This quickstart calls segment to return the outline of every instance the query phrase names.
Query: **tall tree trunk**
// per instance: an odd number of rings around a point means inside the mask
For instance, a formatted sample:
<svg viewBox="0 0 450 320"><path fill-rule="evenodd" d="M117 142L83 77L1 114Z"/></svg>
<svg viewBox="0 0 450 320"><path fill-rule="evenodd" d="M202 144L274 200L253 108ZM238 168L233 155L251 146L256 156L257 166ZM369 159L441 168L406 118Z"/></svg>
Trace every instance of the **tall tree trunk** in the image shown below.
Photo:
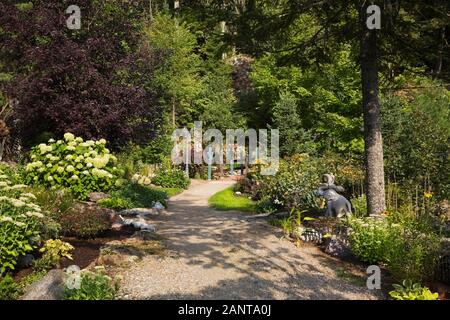
<svg viewBox="0 0 450 320"><path fill-rule="evenodd" d="M441 73L442 67L444 50L445 36L445 31L446 27L442 27L441 32L441 39L438 50L436 63L435 70L435 74L438 75Z"/></svg>
<svg viewBox="0 0 450 320"><path fill-rule="evenodd" d="M176 125L176 111L175 102L176 101L172 100L172 123L175 128Z"/></svg>
<svg viewBox="0 0 450 320"><path fill-rule="evenodd" d="M360 11L361 29L361 70L363 105L364 128L365 150L365 172L367 203L367 207L369 215L379 214L386 210L385 197L384 166L383 159L383 147L380 120L380 111L381 107L379 99L378 78L378 67L377 34L377 30L369 30L366 24L367 14L366 15L367 1L361 1Z"/></svg>

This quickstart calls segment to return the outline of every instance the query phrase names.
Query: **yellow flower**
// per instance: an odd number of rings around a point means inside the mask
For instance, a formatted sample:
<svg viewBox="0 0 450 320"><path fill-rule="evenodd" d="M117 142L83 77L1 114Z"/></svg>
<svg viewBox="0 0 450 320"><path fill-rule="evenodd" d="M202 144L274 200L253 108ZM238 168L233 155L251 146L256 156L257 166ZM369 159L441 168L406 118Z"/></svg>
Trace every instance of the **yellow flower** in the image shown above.
<svg viewBox="0 0 450 320"><path fill-rule="evenodd" d="M424 197L426 198L430 198L434 195L430 192L424 192Z"/></svg>

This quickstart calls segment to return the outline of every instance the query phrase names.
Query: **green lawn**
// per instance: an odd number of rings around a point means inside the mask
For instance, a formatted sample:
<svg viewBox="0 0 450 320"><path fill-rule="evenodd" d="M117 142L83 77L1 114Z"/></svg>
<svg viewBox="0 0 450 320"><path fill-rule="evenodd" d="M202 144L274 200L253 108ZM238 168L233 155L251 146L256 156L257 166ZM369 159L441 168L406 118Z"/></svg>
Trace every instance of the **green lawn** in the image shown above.
<svg viewBox="0 0 450 320"><path fill-rule="evenodd" d="M247 212L256 212L256 202L244 196L237 195L234 193L233 186L219 192L210 197L208 201L210 206L215 209L223 211L232 210Z"/></svg>

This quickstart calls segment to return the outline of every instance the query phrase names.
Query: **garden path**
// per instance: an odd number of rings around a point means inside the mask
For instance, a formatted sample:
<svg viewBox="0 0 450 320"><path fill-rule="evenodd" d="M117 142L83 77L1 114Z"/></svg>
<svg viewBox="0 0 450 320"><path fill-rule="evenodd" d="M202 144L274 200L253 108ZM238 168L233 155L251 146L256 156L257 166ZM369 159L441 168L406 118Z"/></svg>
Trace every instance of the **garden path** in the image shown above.
<svg viewBox="0 0 450 320"><path fill-rule="evenodd" d="M208 207L208 198L215 193L231 185L235 181L229 180L207 182L194 180L188 190L170 199L167 213L162 215L155 221L158 233L163 236L169 253L164 256L148 256L122 273L124 277L119 298L128 299L379 299L381 293L366 290L362 271L349 264L330 257L312 245L304 245L299 248L289 241L280 239L280 231L261 219L248 219L248 214L228 211L216 211ZM359 272L358 277L348 275L348 271L352 274Z"/></svg>

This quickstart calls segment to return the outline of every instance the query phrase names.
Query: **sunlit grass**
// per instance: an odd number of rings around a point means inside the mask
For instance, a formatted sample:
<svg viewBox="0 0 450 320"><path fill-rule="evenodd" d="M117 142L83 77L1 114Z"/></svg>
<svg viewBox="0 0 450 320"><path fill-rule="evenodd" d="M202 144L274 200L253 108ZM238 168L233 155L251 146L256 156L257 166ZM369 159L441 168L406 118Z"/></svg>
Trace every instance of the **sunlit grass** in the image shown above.
<svg viewBox="0 0 450 320"><path fill-rule="evenodd" d="M217 210L224 211L233 210L247 212L256 212L256 202L244 196L237 195L234 193L233 186L226 189L215 194L209 198L208 202L211 207Z"/></svg>

